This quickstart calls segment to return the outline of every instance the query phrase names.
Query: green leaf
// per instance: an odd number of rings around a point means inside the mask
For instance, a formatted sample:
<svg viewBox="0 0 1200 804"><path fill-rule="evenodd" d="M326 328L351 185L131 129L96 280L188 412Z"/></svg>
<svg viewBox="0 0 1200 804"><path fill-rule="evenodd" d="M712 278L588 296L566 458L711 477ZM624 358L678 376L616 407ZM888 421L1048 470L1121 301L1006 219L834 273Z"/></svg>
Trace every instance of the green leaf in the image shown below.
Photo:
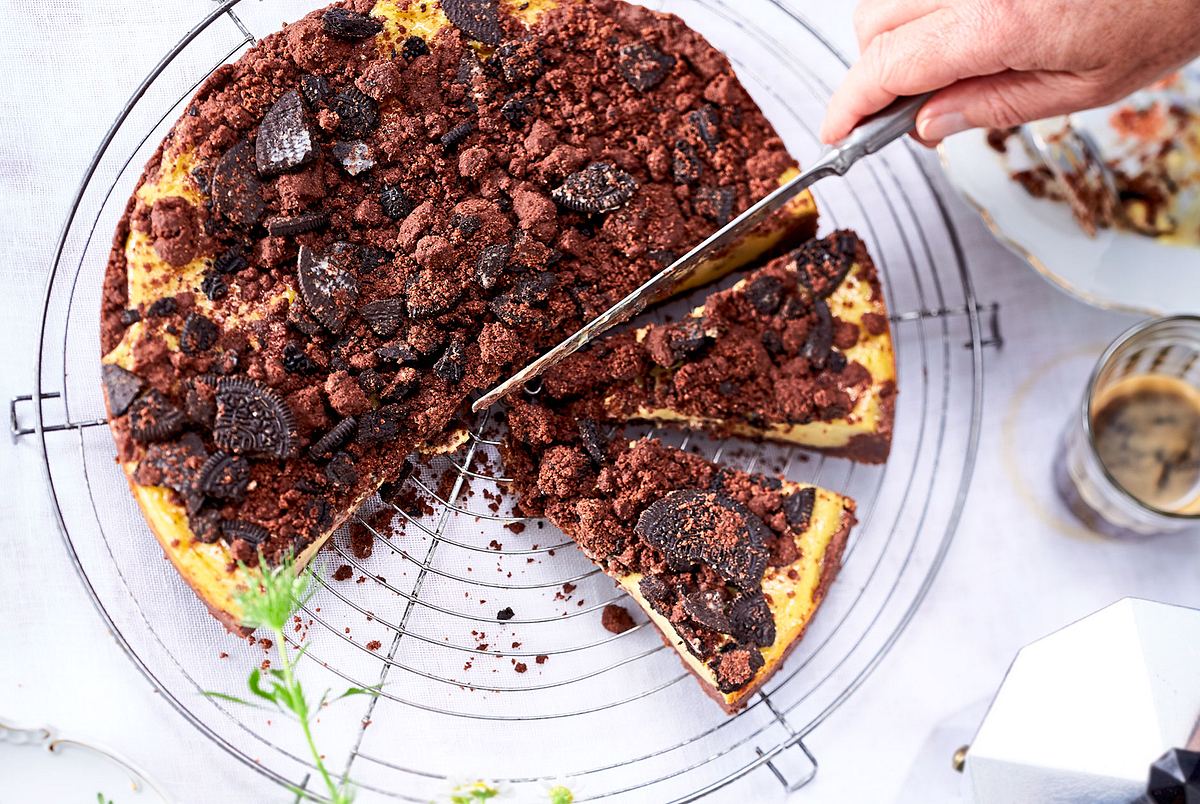
<svg viewBox="0 0 1200 804"><path fill-rule="evenodd" d="M355 687L351 687L346 690L334 700L340 700L344 698L359 695L367 695L373 697L377 697L381 694L382 684L377 684L366 688Z"/></svg>
<svg viewBox="0 0 1200 804"><path fill-rule="evenodd" d="M548 797L551 804L573 804L574 800L574 796L571 790L566 787L561 785L557 785L548 791Z"/></svg>
<svg viewBox="0 0 1200 804"><path fill-rule="evenodd" d="M258 697L279 705L275 692L263 689L261 685L261 674L259 669L255 668L250 674L248 678L248 686L252 693Z"/></svg>
<svg viewBox="0 0 1200 804"><path fill-rule="evenodd" d="M224 693L212 691L201 691L207 697L219 699L257 709L265 709L265 707L248 700Z"/></svg>

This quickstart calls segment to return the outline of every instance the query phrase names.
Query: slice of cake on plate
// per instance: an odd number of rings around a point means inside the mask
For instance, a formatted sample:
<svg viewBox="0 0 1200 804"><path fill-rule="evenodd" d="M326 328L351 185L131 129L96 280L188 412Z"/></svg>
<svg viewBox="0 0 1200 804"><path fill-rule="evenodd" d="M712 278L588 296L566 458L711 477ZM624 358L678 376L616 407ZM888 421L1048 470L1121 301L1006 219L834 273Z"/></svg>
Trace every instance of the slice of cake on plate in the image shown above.
<svg viewBox="0 0 1200 804"><path fill-rule="evenodd" d="M534 402L518 401L508 410L509 435L502 450L522 514L546 517L575 541L587 556L611 576L643 609L706 692L728 712L736 711L767 681L799 643L839 569L843 550L855 520L853 500L814 486L733 470L651 439L606 441L604 426L584 416L584 409L553 409Z"/></svg>

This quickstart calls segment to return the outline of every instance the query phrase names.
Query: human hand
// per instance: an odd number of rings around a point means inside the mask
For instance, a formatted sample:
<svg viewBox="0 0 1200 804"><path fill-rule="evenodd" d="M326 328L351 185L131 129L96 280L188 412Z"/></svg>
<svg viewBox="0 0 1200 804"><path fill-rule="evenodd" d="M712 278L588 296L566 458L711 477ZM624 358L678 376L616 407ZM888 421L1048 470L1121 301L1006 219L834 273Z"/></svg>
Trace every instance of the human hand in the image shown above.
<svg viewBox="0 0 1200 804"><path fill-rule="evenodd" d="M861 55L830 102L820 138L829 143L844 137L863 118L881 109L897 97L938 90L918 115L917 136L931 145L952 134L974 127L1010 127L1021 123L1111 103L1148 84L1200 54L1200 11L1195 0L862 0L854 14Z"/></svg>

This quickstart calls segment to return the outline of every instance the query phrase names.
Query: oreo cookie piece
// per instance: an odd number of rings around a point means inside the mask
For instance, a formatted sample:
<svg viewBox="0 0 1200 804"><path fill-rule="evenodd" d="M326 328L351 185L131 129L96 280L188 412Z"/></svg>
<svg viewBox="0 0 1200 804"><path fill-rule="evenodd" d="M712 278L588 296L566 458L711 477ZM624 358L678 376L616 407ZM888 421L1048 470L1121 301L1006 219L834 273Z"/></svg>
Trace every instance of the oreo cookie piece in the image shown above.
<svg viewBox="0 0 1200 804"><path fill-rule="evenodd" d="M173 295L157 299L146 309L146 316L149 318L164 318L175 314L178 310L178 303Z"/></svg>
<svg viewBox="0 0 1200 804"><path fill-rule="evenodd" d="M639 185L629 173L606 162L593 162L583 169L567 177L561 186L551 191L552 198L560 205L575 211L590 214L606 213L618 209L630 200L637 192Z"/></svg>
<svg viewBox="0 0 1200 804"><path fill-rule="evenodd" d="M710 153L715 152L722 138L720 130L719 117L715 108L710 105L706 105L687 114L687 121Z"/></svg>
<svg viewBox="0 0 1200 804"><path fill-rule="evenodd" d="M249 229L259 220L265 208L261 182L257 171L255 150L247 140L241 140L227 151L218 162L211 181L211 191L215 211L232 224L243 229Z"/></svg>
<svg viewBox="0 0 1200 804"><path fill-rule="evenodd" d="M839 230L820 240L810 241L794 251L791 256L797 262L799 281L820 298L827 298L843 283L857 257L858 239L854 233L847 230Z"/></svg>
<svg viewBox="0 0 1200 804"><path fill-rule="evenodd" d="M746 296L752 307L761 315L767 316L774 315L779 309L782 303L783 295L783 282L776 277L767 275L756 278L746 288Z"/></svg>
<svg viewBox="0 0 1200 804"><path fill-rule="evenodd" d="M382 399L386 401L396 401L406 398L415 392L419 385L419 375L416 369L409 367L399 369L389 378L379 377L381 386L376 393ZM367 372L363 372L359 378L361 383Z"/></svg>
<svg viewBox="0 0 1200 804"><path fill-rule="evenodd" d="M382 338L390 338L399 330L404 317L405 301L402 296L394 296L369 302L361 307L359 312L373 333Z"/></svg>
<svg viewBox="0 0 1200 804"><path fill-rule="evenodd" d="M511 294L514 300L520 304L535 307L544 307L549 302L552 291L557 283L557 277L552 273L545 270L533 273L526 273L519 278L511 290Z"/></svg>
<svg viewBox="0 0 1200 804"><path fill-rule="evenodd" d="M250 482L250 464L244 457L218 452L209 456L197 474L195 483L198 491L206 497L238 503L244 498Z"/></svg>
<svg viewBox="0 0 1200 804"><path fill-rule="evenodd" d="M308 116L299 92L292 90L281 95L268 111L261 121L255 143L256 166L260 175L271 176L308 164L316 157L318 150L309 123Z"/></svg>
<svg viewBox="0 0 1200 804"><path fill-rule="evenodd" d="M216 413L213 429L213 441L223 450L238 455L251 455L283 459L290 455L295 441L296 423L293 413L280 396L271 389L245 377L224 377L216 383Z"/></svg>
<svg viewBox="0 0 1200 804"><path fill-rule="evenodd" d="M533 110L533 100L528 94L512 94L501 107L501 114L508 123L514 128L522 128Z"/></svg>
<svg viewBox="0 0 1200 804"><path fill-rule="evenodd" d="M653 361L664 368L670 368L690 358L697 356L708 347L712 339L705 330L704 319L690 316L675 324L655 327L650 330L645 342L648 353Z"/></svg>
<svg viewBox="0 0 1200 804"><path fill-rule="evenodd" d="M114 364L103 364L101 370L103 387L111 416L119 416L124 414L145 386L144 380L128 370Z"/></svg>
<svg viewBox="0 0 1200 804"><path fill-rule="evenodd" d="M324 469L326 477L335 487L346 489L352 488L358 479L358 472L355 467L353 458L347 452L336 452Z"/></svg>
<svg viewBox="0 0 1200 804"><path fill-rule="evenodd" d="M308 212L290 216L277 216L268 219L265 224L268 234L279 237L290 236L316 230L325 227L329 222L329 216L322 212Z"/></svg>
<svg viewBox="0 0 1200 804"><path fill-rule="evenodd" d="M696 198L696 207L698 212L716 223L721 228L732 220L736 198L736 191L730 187L704 187L697 191Z"/></svg>
<svg viewBox="0 0 1200 804"><path fill-rule="evenodd" d="M205 274L201 282L201 290L209 300L214 301L220 300L228 295L228 285L225 279L221 274L214 272L210 272Z"/></svg>
<svg viewBox="0 0 1200 804"><path fill-rule="evenodd" d="M535 40L527 40L507 42L496 48L491 64L499 64L501 74L507 84L532 83L544 73L545 65L540 49Z"/></svg>
<svg viewBox="0 0 1200 804"><path fill-rule="evenodd" d="M434 373L448 383L456 385L461 382L465 375L465 365L466 361L465 346L462 340L456 337L450 343L442 355L433 366Z"/></svg>
<svg viewBox="0 0 1200 804"><path fill-rule="evenodd" d="M382 361L403 366L414 365L422 361L422 355L406 343L399 342L386 344L376 349L374 354Z"/></svg>
<svg viewBox="0 0 1200 804"><path fill-rule="evenodd" d="M381 484L378 491L381 501L390 505L395 505L398 500L398 496L406 481L412 476L417 468L411 459L405 459L395 476Z"/></svg>
<svg viewBox="0 0 1200 804"><path fill-rule="evenodd" d="M489 290L495 287L502 273L507 265L512 252L512 246L508 244L497 244L486 247L481 254L476 266L475 276L478 283L484 290Z"/></svg>
<svg viewBox="0 0 1200 804"><path fill-rule="evenodd" d="M816 500L816 490L812 487L808 487L795 492L784 499L783 510L788 525L798 531L806 531L809 527Z"/></svg>
<svg viewBox="0 0 1200 804"><path fill-rule="evenodd" d="M621 47L618 51L617 66L623 78L635 89L640 92L646 92L661 83L670 73L677 61L674 57L663 53L654 47L644 42L635 42Z"/></svg>
<svg viewBox="0 0 1200 804"><path fill-rule="evenodd" d="M687 615L698 624L708 629L721 633L731 633L731 627L724 596L717 590L699 590L681 598L682 608Z"/></svg>
<svg viewBox="0 0 1200 804"><path fill-rule="evenodd" d="M644 541L662 551L669 565L675 570L685 570L697 563L705 563L730 583L742 589L758 588L767 566L769 551L765 545L770 534L763 522L743 505L720 493L700 490L676 490L649 506L639 518L634 530Z"/></svg>
<svg viewBox="0 0 1200 804"><path fill-rule="evenodd" d="M404 409L397 405L389 404L363 414L359 420L356 437L356 442L368 445L396 439L400 434L403 422L406 415Z"/></svg>
<svg viewBox="0 0 1200 804"><path fill-rule="evenodd" d="M430 51L428 46L425 40L419 36L413 35L406 38L402 44L401 55L409 61L422 56L428 55Z"/></svg>
<svg viewBox="0 0 1200 804"><path fill-rule="evenodd" d="M655 611L665 615L669 613L675 597L672 589L662 578L656 575L644 575L638 586L639 592Z"/></svg>
<svg viewBox="0 0 1200 804"><path fill-rule="evenodd" d="M487 45L496 46L502 41L503 31L500 20L499 0L442 0L441 5L446 17L461 31L470 38Z"/></svg>
<svg viewBox="0 0 1200 804"><path fill-rule="evenodd" d="M383 249L369 245L344 242L335 242L330 250L330 255L342 265L353 265L355 270L360 274L369 274L379 267L392 261L394 255Z"/></svg>
<svg viewBox="0 0 1200 804"><path fill-rule="evenodd" d="M227 275L236 273L246 268L249 264L244 254L244 251L239 247L235 246L228 249L213 260L213 269L219 274Z"/></svg>
<svg viewBox="0 0 1200 804"><path fill-rule="evenodd" d="M385 184L380 193L380 203L384 213L390 220L397 221L407 217L412 212L416 205L403 188L397 185Z"/></svg>
<svg viewBox="0 0 1200 804"><path fill-rule="evenodd" d="M302 347L293 342L285 344L281 361L284 369L290 374L309 375L316 373L320 368L318 364L303 351Z"/></svg>
<svg viewBox="0 0 1200 804"><path fill-rule="evenodd" d="M440 137L439 141L445 151L449 152L453 150L466 139L475 128L475 123L470 120L465 120L457 124L452 128Z"/></svg>
<svg viewBox="0 0 1200 804"><path fill-rule="evenodd" d="M607 452L607 440L599 433L599 427L593 419L579 419L578 428L580 438L584 451L595 466L599 467L605 463L608 457Z"/></svg>
<svg viewBox="0 0 1200 804"><path fill-rule="evenodd" d="M801 350L801 356L807 358L815 366L819 368L824 366L831 353L833 341L833 327L832 316L823 298L814 298L813 307L816 314L816 323L812 328Z"/></svg>
<svg viewBox="0 0 1200 804"><path fill-rule="evenodd" d="M179 339L179 347L182 352L190 356L199 354L210 350L217 342L220 332L216 324L198 312L191 312L184 323Z"/></svg>
<svg viewBox="0 0 1200 804"><path fill-rule="evenodd" d="M309 450L310 454L316 458L327 458L342 446L347 443L357 427L357 420L351 416L342 420L312 445Z"/></svg>
<svg viewBox="0 0 1200 804"><path fill-rule="evenodd" d="M263 526L244 520L224 520L221 525L222 534L227 541L231 542L237 539L241 539L253 546L257 546L266 542L270 536L269 532Z"/></svg>
<svg viewBox="0 0 1200 804"><path fill-rule="evenodd" d="M476 215L466 215L456 214L451 221L453 227L465 238L469 239L479 232L483 225L482 219Z"/></svg>
<svg viewBox="0 0 1200 804"><path fill-rule="evenodd" d="M187 379L184 403L184 411L187 418L191 423L210 428L215 419L216 407L215 399L216 377L210 374Z"/></svg>
<svg viewBox="0 0 1200 804"><path fill-rule="evenodd" d="M828 369L835 373L840 373L846 368L848 361L844 353L836 349L832 349L826 364Z"/></svg>
<svg viewBox="0 0 1200 804"><path fill-rule="evenodd" d="M200 500L196 500L194 506L190 498L194 492L194 479L208 456L202 441L196 433L188 433L176 440L152 444L148 446L134 473L135 482L142 486L160 486L172 489L184 496L192 510L198 509Z"/></svg>
<svg viewBox="0 0 1200 804"><path fill-rule="evenodd" d="M332 107L339 117L338 132L343 138L351 140L361 140L368 136L378 125L379 117L378 103L352 85L348 86L337 92L332 101Z"/></svg>
<svg viewBox="0 0 1200 804"><path fill-rule="evenodd" d="M131 434L134 440L144 444L165 441L175 436L182 430L185 420L183 412L173 405L156 389L152 389L132 402L128 409L129 422Z"/></svg>
<svg viewBox="0 0 1200 804"><path fill-rule="evenodd" d="M301 77L300 90L304 98L311 104L316 104L329 98L332 93L331 87L327 77L313 74L305 74Z"/></svg>
<svg viewBox="0 0 1200 804"><path fill-rule="evenodd" d="M734 601L729 610L730 633L740 642L752 644L762 647L768 647L774 643L776 635L775 621L766 599L760 590L740 597Z"/></svg>
<svg viewBox="0 0 1200 804"><path fill-rule="evenodd" d="M354 276L327 257L319 258L307 247L302 246L299 250L297 272L300 294L308 311L331 333L339 334L344 327L350 312L357 301L359 293L359 284Z"/></svg>
<svg viewBox="0 0 1200 804"><path fill-rule="evenodd" d="M361 14L342 8L331 8L322 15L323 26L326 33L336 38L351 41L355 41L373 37L383 30L383 24L366 15Z"/></svg>
<svg viewBox="0 0 1200 804"><path fill-rule="evenodd" d="M219 514L216 510L207 509L188 514L188 525L194 539L198 542L205 544L215 543L221 536L221 526L222 522Z"/></svg>
<svg viewBox="0 0 1200 804"><path fill-rule="evenodd" d="M355 177L374 168L376 163L372 156L371 150L367 143L361 140L354 140L350 141L340 141L334 144L332 151L332 155L339 165L348 175Z"/></svg>

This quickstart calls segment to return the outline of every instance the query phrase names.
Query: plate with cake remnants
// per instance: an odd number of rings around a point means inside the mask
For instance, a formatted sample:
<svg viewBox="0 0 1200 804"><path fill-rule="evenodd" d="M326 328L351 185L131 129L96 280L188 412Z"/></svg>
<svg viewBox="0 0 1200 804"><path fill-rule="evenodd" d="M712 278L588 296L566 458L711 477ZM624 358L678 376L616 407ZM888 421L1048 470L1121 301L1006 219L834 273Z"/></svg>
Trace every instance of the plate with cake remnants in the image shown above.
<svg viewBox="0 0 1200 804"><path fill-rule="evenodd" d="M1092 305L1155 315L1192 312L1200 307L1200 276L1196 270L1200 244L1200 61L1117 103L1054 120L1040 121L1022 130L973 130L947 139L938 149L947 176L962 196L978 211L993 234L1056 286ZM1073 190L1069 172L1062 182L1031 146L1031 131L1051 142L1067 129L1081 134L1107 168L1116 192L1116 203L1105 203L1106 193L1090 195Z"/></svg>

